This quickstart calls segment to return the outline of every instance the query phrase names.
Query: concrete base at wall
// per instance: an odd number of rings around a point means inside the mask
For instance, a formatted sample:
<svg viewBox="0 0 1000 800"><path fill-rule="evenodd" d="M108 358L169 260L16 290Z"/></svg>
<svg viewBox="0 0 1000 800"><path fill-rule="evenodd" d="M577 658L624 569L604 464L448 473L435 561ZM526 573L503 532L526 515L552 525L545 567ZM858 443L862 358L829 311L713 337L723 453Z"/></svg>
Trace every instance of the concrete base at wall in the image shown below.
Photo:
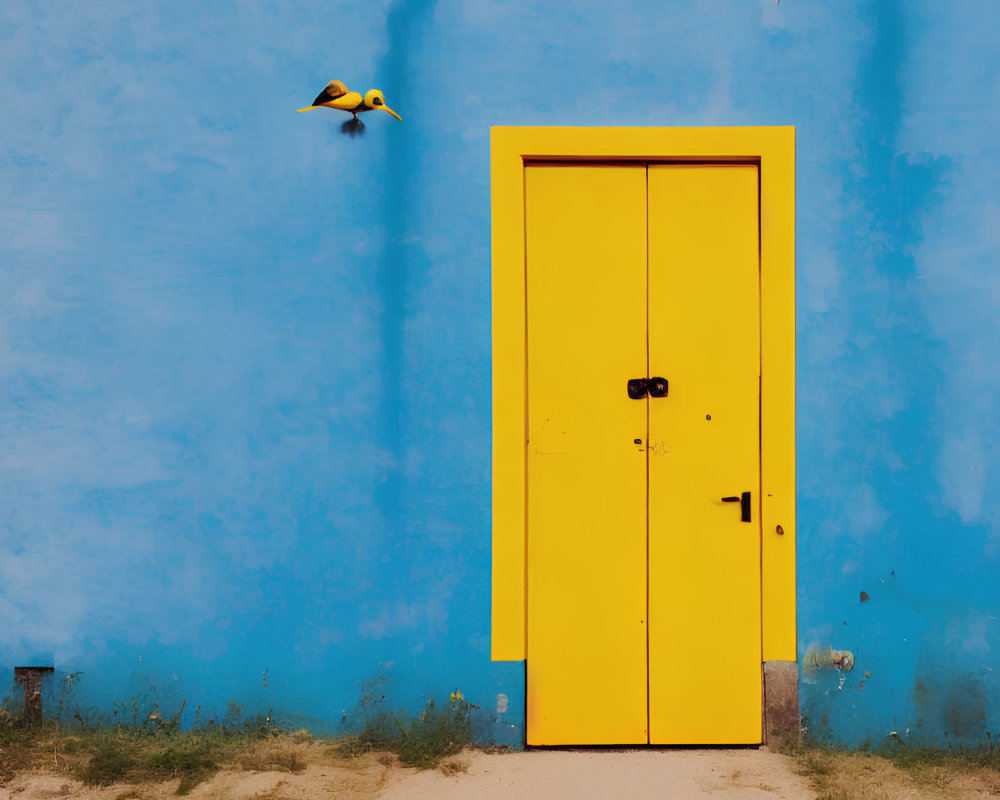
<svg viewBox="0 0 1000 800"><path fill-rule="evenodd" d="M798 688L798 663L791 661L764 661L763 678L764 686L763 741L769 748L774 749L796 742L800 734L800 722Z"/></svg>
<svg viewBox="0 0 1000 800"><path fill-rule="evenodd" d="M474 730L474 737L477 744L502 745L517 750L523 749L525 732L525 696L526 678L525 661L492 661L492 673L495 696L484 697L482 705L485 720L488 724L481 730Z"/></svg>

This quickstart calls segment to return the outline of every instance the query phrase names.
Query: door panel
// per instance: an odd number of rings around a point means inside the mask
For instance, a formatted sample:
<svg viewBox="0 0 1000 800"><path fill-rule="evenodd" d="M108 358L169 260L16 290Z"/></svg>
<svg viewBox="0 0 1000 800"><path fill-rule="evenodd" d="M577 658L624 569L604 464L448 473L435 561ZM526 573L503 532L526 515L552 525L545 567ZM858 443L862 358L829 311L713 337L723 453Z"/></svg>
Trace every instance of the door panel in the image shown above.
<svg viewBox="0 0 1000 800"><path fill-rule="evenodd" d="M761 675L760 574L758 169L749 165L650 166L648 178L649 242L649 374L668 378L669 397L649 401L649 690L650 742L671 744L756 743L761 741ZM723 496L738 496L751 491L751 522L741 522L740 503L721 503Z"/></svg>
<svg viewBox="0 0 1000 800"><path fill-rule="evenodd" d="M527 465L527 740L528 744L647 743L646 560L646 455L640 442L646 440L646 401L628 399L626 380L646 375L646 184L643 166L530 166L525 169L526 195L528 422Z"/></svg>
<svg viewBox="0 0 1000 800"><path fill-rule="evenodd" d="M759 385L759 276L758 169L747 165L664 165L644 166L530 166L525 169L527 348L527 744L735 744L761 741ZM625 389L628 378L666 376L670 390L666 398L630 400ZM750 523L741 521L741 506L720 499L750 491Z"/></svg>

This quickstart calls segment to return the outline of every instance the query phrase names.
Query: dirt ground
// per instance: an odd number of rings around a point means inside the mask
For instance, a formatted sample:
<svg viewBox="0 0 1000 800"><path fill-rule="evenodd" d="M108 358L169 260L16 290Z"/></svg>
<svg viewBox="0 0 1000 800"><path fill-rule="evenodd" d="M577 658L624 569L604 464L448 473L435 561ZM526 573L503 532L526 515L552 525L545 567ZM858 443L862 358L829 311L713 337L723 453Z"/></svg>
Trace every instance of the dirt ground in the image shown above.
<svg viewBox="0 0 1000 800"><path fill-rule="evenodd" d="M300 773L225 770L194 788L187 797L226 800L287 800L331 798L346 800L456 800L467 798L507 800L577 800L658 797L692 800L699 798L732 798L736 800L813 800L806 780L794 774L787 758L771 753L750 750L716 751L540 751L500 754L467 751L445 762L442 769L420 770L399 766L393 756L372 753L355 759L328 760L326 764L311 763ZM91 800L163 800L173 796L177 781L156 784L89 787L70 779L43 773L24 774L0 790L0 797L21 800L49 800L63 796Z"/></svg>
<svg viewBox="0 0 1000 800"><path fill-rule="evenodd" d="M345 800L466 800L610 800L642 798L761 800L975 800L1000 796L1000 783L995 772L939 776L916 780L883 760L848 757L827 762L822 769L798 759L762 750L708 750L536 751L502 754L468 751L445 761L440 769L422 771L400 766L393 755L370 753L353 759L331 758L328 751L309 747L304 770L292 773L227 768L195 787L187 797L226 800L289 800L333 798ZM68 797L89 800L164 800L174 796L178 781L92 788L72 779L44 771L44 767L18 776L0 789L0 799L39 800Z"/></svg>

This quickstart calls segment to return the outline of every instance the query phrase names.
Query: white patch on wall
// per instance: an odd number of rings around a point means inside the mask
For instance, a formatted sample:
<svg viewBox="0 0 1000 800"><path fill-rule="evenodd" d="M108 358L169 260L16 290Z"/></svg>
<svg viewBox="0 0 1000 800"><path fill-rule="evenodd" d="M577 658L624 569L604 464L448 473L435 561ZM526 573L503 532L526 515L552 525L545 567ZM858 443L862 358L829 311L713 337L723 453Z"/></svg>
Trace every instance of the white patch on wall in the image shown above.
<svg viewBox="0 0 1000 800"><path fill-rule="evenodd" d="M941 467L939 476L943 490L945 503L957 512L965 523L971 523L979 520L982 515L982 503L986 485L986 459L979 431L966 430L958 437L948 439L942 444L940 462Z"/></svg>
<svg viewBox="0 0 1000 800"><path fill-rule="evenodd" d="M986 637L991 625L996 625L996 617L973 612L972 618L965 622L963 633L962 653L973 655L984 655L990 651L990 647Z"/></svg>
<svg viewBox="0 0 1000 800"><path fill-rule="evenodd" d="M884 506L872 487L867 484L862 484L853 488L850 492L849 500L845 504L845 509L848 526L848 534L855 539L864 538L873 533L878 532L889 518L889 513Z"/></svg>
<svg viewBox="0 0 1000 800"><path fill-rule="evenodd" d="M930 433L938 447L937 477L941 487L941 501L967 524L990 524L996 532L1000 516L1000 506L987 501L999 488L995 477L1000 453L990 446L1000 435L1000 379L995 344L1000 336L1000 273L996 272L1000 243L1000 208L995 201L999 174L994 131L1000 126L995 50L1000 28L1000 14L993 4L959 12L953 5L917 4L907 10L915 24L933 31L933 36L913 37L913 50L900 73L905 80L906 102L899 147L914 158L947 157L946 174L940 186L940 202L922 216L923 240L914 251L924 311L946 354L936 366L943 374L940 386L934 387L939 425ZM993 533L985 554L996 555L1000 534ZM966 23L972 14L978 19L974 30Z"/></svg>

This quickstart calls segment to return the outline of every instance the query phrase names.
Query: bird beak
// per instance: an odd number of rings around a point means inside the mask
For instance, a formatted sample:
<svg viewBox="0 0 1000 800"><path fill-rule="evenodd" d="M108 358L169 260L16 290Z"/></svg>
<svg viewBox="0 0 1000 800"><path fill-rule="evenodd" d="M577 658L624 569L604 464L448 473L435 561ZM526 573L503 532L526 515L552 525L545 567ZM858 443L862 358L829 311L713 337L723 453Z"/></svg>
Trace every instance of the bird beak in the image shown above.
<svg viewBox="0 0 1000 800"><path fill-rule="evenodd" d="M381 108L395 117L402 122L402 118L394 111L390 108L386 106L382 105Z"/></svg>

